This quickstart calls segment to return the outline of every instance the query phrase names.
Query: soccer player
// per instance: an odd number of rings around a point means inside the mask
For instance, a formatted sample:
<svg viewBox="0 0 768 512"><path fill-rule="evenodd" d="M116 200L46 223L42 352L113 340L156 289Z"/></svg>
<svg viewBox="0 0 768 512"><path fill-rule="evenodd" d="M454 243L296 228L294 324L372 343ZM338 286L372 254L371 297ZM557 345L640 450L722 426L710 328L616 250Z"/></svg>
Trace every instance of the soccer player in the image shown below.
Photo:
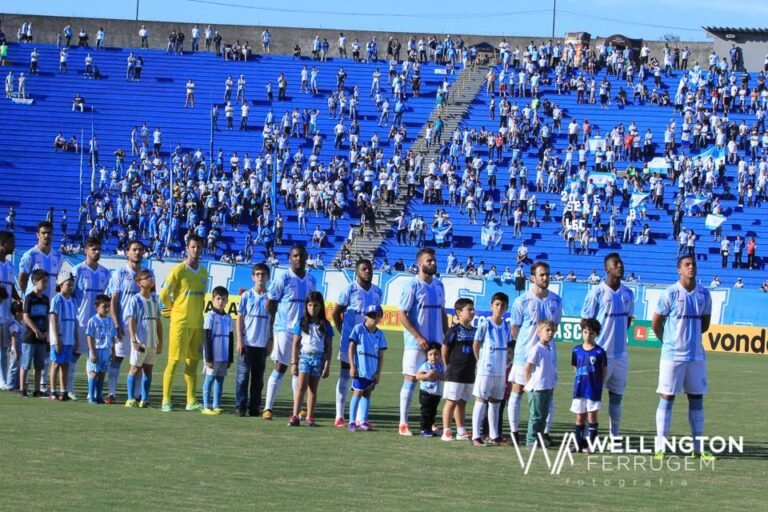
<svg viewBox="0 0 768 512"><path fill-rule="evenodd" d="M512 336L516 341L513 359L513 365L508 379L512 384L508 414L512 434L518 442L522 440L518 437L518 424L520 412L520 404L524 387L528 381L525 373L526 357L529 349L537 343L537 324L543 320L551 320L555 325L555 331L560 322L562 314L562 305L561 298L556 294L548 290L550 279L550 267L546 262L538 261L531 266L531 276L533 281L528 291L518 296L513 303L511 310L511 328ZM550 403L550 409L545 428L545 439L549 441L549 431L553 421L554 409L554 399ZM553 341L551 351L556 368L556 348Z"/></svg>
<svg viewBox="0 0 768 512"><path fill-rule="evenodd" d="M66 389L68 371L74 348L77 344L76 313L76 304L73 298L74 286L74 278L70 272L63 272L57 277L57 282L60 292L54 296L50 306L50 358L52 362L50 370L50 399L64 401L69 399ZM60 394L56 393L56 385L58 379Z"/></svg>
<svg viewBox="0 0 768 512"><path fill-rule="evenodd" d="M426 359L426 350L430 343L442 345L444 334L448 329L445 308L445 294L442 282L436 277L437 267L435 252L432 248L422 248L416 255L417 275L404 287L399 304L399 318L404 330L403 374L404 380L400 395L400 415L399 434L405 436L413 435L408 426L408 416L416 384L418 369Z"/></svg>
<svg viewBox="0 0 768 512"><path fill-rule="evenodd" d="M114 323L110 316L110 297L104 293L95 297L94 302L96 313L90 318L86 327L86 332L88 347L88 361L87 365L89 388L88 399L91 404L103 404L103 388L105 375L108 371L110 360L114 358L114 348L117 337L117 331Z"/></svg>
<svg viewBox="0 0 768 512"><path fill-rule="evenodd" d="M238 308L237 351L238 356L236 384L236 415L243 417L247 414L254 417L260 414L261 396L263 386L266 357L271 348L273 338L268 306L268 302L266 284L270 276L270 269L265 263L258 263L252 269L253 287L242 294Z"/></svg>
<svg viewBox="0 0 768 512"><path fill-rule="evenodd" d="M11 359L7 360L8 349L12 347L11 340L11 328L16 324L11 309L11 304L21 300L16 285L16 276L13 264L8 258L15 250L15 238L13 233L9 231L0 231L0 285L6 292L6 299L0 302L0 350L2 350L2 357L0 361L0 389L15 390L18 385L18 366L21 353L11 350Z"/></svg>
<svg viewBox="0 0 768 512"><path fill-rule="evenodd" d="M114 348L115 356L111 361L108 373L108 395L105 403L114 404L116 397L116 392L122 361L131 354L131 343L127 327L127 313L129 304L133 296L139 292L139 287L136 281L136 276L139 271L146 270L142 265L145 248L142 242L138 240L130 240L126 246L126 252L127 262L125 266L113 271L109 283L108 292L111 297L110 313L116 327L118 339ZM127 389L127 399L136 398L140 393L139 389Z"/></svg>
<svg viewBox="0 0 768 512"><path fill-rule="evenodd" d="M677 394L684 391L688 396L688 414L696 455L711 461L714 457L707 451L702 450L701 441L695 438L704 434L704 419L703 396L707 392L706 359L701 336L710 327L712 304L710 291L696 282L697 272L695 255L686 255L678 259L677 270L680 277L678 282L665 289L660 298L652 320L652 328L658 339L662 340L661 358L659 368L659 383L657 391L660 399L656 414L657 433L655 450L657 458L663 458L665 441L670 429L674 399Z"/></svg>
<svg viewBox="0 0 768 512"><path fill-rule="evenodd" d="M203 415L220 415L222 411L221 407L221 401L224 379L233 360L234 338L231 317L224 311L228 301L228 290L222 286L216 286L212 292L212 310L205 314L204 323L205 340L204 344L205 372L206 376L203 387ZM212 390L212 404L210 399Z"/></svg>
<svg viewBox="0 0 768 512"><path fill-rule="evenodd" d="M203 318L208 280L208 270L200 264L204 243L200 236L193 234L188 237L186 247L187 255L184 261L173 268L167 277L159 296L161 302L170 312L170 323L168 359L163 378L163 395L162 412L172 412L171 394L175 370L180 361L184 361L184 378L186 385L186 411L199 411L204 407L196 401L196 391L198 367L203 339Z"/></svg>
<svg viewBox="0 0 768 512"><path fill-rule="evenodd" d="M74 390L74 383L78 359L81 355L90 353L86 332L89 321L96 315L95 297L105 293L110 279L110 270L99 264L101 247L101 240L96 237L88 237L85 241L85 261L75 266L72 271L75 280L74 291L74 298L77 309L78 344L75 348L69 369L67 385L68 397L73 400L77 400Z"/></svg>
<svg viewBox="0 0 768 512"><path fill-rule="evenodd" d="M469 440L464 423L466 402L472 398L472 390L475 377L476 361L473 349L473 345L477 329L472 324L475 314L474 302L467 298L459 298L454 305L454 309L457 320L447 332L441 351L443 360L446 365L446 374L444 388L443 430L442 441L463 440ZM454 439L450 426L451 418L455 420L457 433Z"/></svg>
<svg viewBox="0 0 768 512"><path fill-rule="evenodd" d="M364 313L370 305L381 306L383 293L380 288L372 283L373 273L372 261L366 259L359 259L356 265L356 279L343 289L339 295L332 314L334 325L341 334L339 352L338 356L341 368L336 388L336 415L335 426L344 428L345 424L344 417L344 410L351 381L349 371L350 367L348 357L349 352L348 347L349 335L355 326L365 321ZM349 421L356 421L355 417Z"/></svg>
<svg viewBox="0 0 768 512"><path fill-rule="evenodd" d="M443 391L443 382L445 378L445 368L441 358L441 345L431 344L427 350L427 360L420 366L416 377L420 382L420 392L419 397L421 417L421 437L436 437L440 435L434 431L437 408L442 397Z"/></svg>
<svg viewBox="0 0 768 512"><path fill-rule="evenodd" d="M56 294L56 282L64 260L60 252L52 248L53 234L53 226L51 222L41 221L36 228L37 244L22 255L19 266L19 288L22 294L26 294L30 275L36 269L43 269L48 276L47 287L43 292L48 298L50 302ZM44 360L44 368L39 377L43 380L48 362L47 353ZM45 382L41 383L44 391Z"/></svg>
<svg viewBox="0 0 768 512"><path fill-rule="evenodd" d="M129 337L131 341L130 370L127 379L127 389L132 390L135 386L135 380L141 368L143 372L141 399L138 404L139 408L149 407L149 395L152 379L152 370L158 354L162 354L163 337L162 326L160 320L160 306L157 298L153 293L155 286L154 274L147 270L142 270L136 273L136 282L140 288L139 292L132 297L125 315L127 322ZM124 405L128 408L137 407L137 400L130 396Z"/></svg>
<svg viewBox="0 0 768 512"><path fill-rule="evenodd" d="M619 254L614 252L606 255L604 261L606 276L604 281L590 289L585 299L582 310L582 318L596 319L602 327L595 342L605 350L608 361L605 384L609 394L610 435L614 437L619 436L622 411L622 399L627 384L628 370L628 332L634 316L634 292L621 283L624 276L624 264Z"/></svg>
<svg viewBox="0 0 768 512"><path fill-rule="evenodd" d="M546 448L550 442L544 435L548 417L552 414L550 405L553 400L553 391L557 384L557 374L556 358L553 354L554 350L553 341L556 330L556 324L549 319L539 320L536 326L536 340L526 353L525 372L526 384L525 388L529 393L529 419L526 440L526 446L533 446L541 435Z"/></svg>
<svg viewBox="0 0 768 512"><path fill-rule="evenodd" d="M371 305L364 311L365 319L363 323L355 326L350 334L348 342L348 358L350 365L350 373L353 380L352 385L353 395L350 401L350 418L361 418L359 428L362 432L372 430L368 418L368 413L370 409L370 396L375 387L380 381L384 358L384 352L387 348L386 338L381 330L377 326L383 315L381 306ZM350 421L348 428L350 432L356 431L358 427L355 421Z"/></svg>
<svg viewBox="0 0 768 512"><path fill-rule="evenodd" d="M487 414L489 430L489 445L507 444L507 440L503 438L498 430L500 404L504 398L508 348L512 341L512 335L509 323L504 319L509 303L509 298L504 292L496 292L491 299L491 317L480 322L473 344L474 355L477 361L476 375L473 391L475 402L473 410L473 425L472 446L481 446L485 444L482 439L482 426Z"/></svg>
<svg viewBox="0 0 768 512"><path fill-rule="evenodd" d="M580 452L585 446L585 431L588 422L588 433L590 441L594 441L598 432L598 413L601 408L602 389L607 376L608 361L605 350L595 343L601 331L600 323L595 318L582 318L580 324L582 331L583 343L574 347L571 359L571 364L575 369L574 387L571 411L576 414L575 436Z"/></svg>
<svg viewBox="0 0 768 512"><path fill-rule="evenodd" d="M290 269L272 281L268 291L269 309L274 340L271 356L274 362L274 368L268 380L265 408L262 415L263 419L272 420L272 409L284 375L291 362L294 329L303 317L305 307L304 303L309 293L316 290L316 279L306 271L307 252L303 246L295 245L291 248L289 255ZM292 389L295 389L297 377L294 376Z"/></svg>

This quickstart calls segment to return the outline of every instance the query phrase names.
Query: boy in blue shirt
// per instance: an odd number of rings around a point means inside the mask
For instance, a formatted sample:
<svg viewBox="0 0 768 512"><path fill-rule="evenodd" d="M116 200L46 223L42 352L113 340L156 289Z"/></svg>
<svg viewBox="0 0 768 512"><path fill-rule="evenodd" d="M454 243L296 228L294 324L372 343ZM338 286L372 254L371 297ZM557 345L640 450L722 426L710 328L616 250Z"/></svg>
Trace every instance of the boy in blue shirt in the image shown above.
<svg viewBox="0 0 768 512"><path fill-rule="evenodd" d="M85 332L87 337L88 355L87 367L89 388L89 403L94 404L104 403L103 394L104 378L109 369L110 361L114 359L114 344L117 337L117 331L113 320L110 315L110 297L105 294L98 294L94 301L96 313L88 321Z"/></svg>
<svg viewBox="0 0 768 512"><path fill-rule="evenodd" d="M53 299L50 305L50 343L51 347L50 354L51 363L50 374L51 399L62 401L69 400L66 388L69 366L77 341L77 306L73 298L74 288L74 276L68 272L64 272L58 276L57 281L59 292ZM56 393L56 383L58 379L60 394Z"/></svg>
<svg viewBox="0 0 768 512"><path fill-rule="evenodd" d="M576 414L575 436L581 452L587 446L584 435L587 421L590 442L594 442L598 432L598 412L601 408L601 400L603 385L607 374L606 370L608 363L606 352L603 348L594 343L601 330L600 322L593 318L582 318L581 324L583 344L575 346L572 353L571 364L575 369L575 374L573 396L571 411Z"/></svg>
<svg viewBox="0 0 768 512"><path fill-rule="evenodd" d="M437 437L439 434L434 431L434 424L438 405L442 397L443 385L443 381L445 378L445 368L441 360L440 353L440 345L434 344L429 344L427 351L427 360L420 365L416 377L420 382L420 393L419 398L421 409L421 437Z"/></svg>
<svg viewBox="0 0 768 512"><path fill-rule="evenodd" d="M375 387L379 383L383 364L383 352L388 348L384 333L376 327L384 315L381 306L372 304L366 308L364 322L355 326L352 331L349 339L348 358L350 365L350 375L353 379L352 387L353 395L350 401L349 431L353 432L358 429L355 419L359 417L361 421L359 429L363 431L370 431L371 427L368 421L368 413L370 409L370 396ZM361 410L358 417L358 406Z"/></svg>

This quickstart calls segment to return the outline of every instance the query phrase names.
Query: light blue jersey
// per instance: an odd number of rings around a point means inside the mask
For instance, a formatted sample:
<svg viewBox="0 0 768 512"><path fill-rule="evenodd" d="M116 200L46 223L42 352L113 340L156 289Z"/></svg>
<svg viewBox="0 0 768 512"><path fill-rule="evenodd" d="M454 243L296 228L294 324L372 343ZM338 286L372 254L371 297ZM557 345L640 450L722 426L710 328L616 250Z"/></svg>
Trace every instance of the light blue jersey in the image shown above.
<svg viewBox="0 0 768 512"><path fill-rule="evenodd" d="M111 317L102 317L98 315L94 315L89 320L86 327L86 335L93 338L95 350L107 350L111 348L117 333L114 323Z"/></svg>
<svg viewBox="0 0 768 512"><path fill-rule="evenodd" d="M12 291L16 284L16 277L13 265L11 261L6 261L4 262L0 262L0 286L6 289L9 299L3 301L0 305L0 325L10 325L13 321L11 313L11 303Z"/></svg>
<svg viewBox="0 0 768 512"><path fill-rule="evenodd" d="M64 260L60 252L51 248L48 254L43 253L36 245L23 254L19 266L19 272L29 275L36 269L42 269L48 274L48 287L44 292L49 298L56 296L56 281ZM26 294L27 290L21 290L22 294ZM32 284L30 279L28 287Z"/></svg>
<svg viewBox="0 0 768 512"><path fill-rule="evenodd" d="M297 324L301 321L305 309L304 304L309 293L316 290L316 279L307 272L304 278L300 278L290 269L272 281L267 294L269 299L278 302L277 311L273 328L274 333L283 331L292 332Z"/></svg>
<svg viewBox="0 0 768 512"><path fill-rule="evenodd" d="M118 294L118 306L117 317L119 322L116 327L123 330L127 336L127 311L132 298L141 291L135 280L136 272L131 269L127 265L113 271L108 286L108 295Z"/></svg>
<svg viewBox="0 0 768 512"><path fill-rule="evenodd" d="M340 343L340 353L346 354L348 350L348 344L349 336L353 328L358 324L363 323L365 318L364 312L370 305L381 306L383 294L381 290L378 286L371 284L370 290L366 290L355 280L343 289L337 300L338 305L346 307L343 318Z"/></svg>
<svg viewBox="0 0 768 512"><path fill-rule="evenodd" d="M679 282L665 289L658 302L656 313L666 318L662 342L661 359L678 362L705 360L705 353L702 342L702 318L711 315L712 302L709 290L697 284L693 291L688 292Z"/></svg>
<svg viewBox="0 0 768 512"><path fill-rule="evenodd" d="M268 300L267 293L258 294L252 287L242 294L238 308L238 312L244 319L245 332L243 334L243 344L246 346L263 348L267 346L269 337L270 319L268 308Z"/></svg>
<svg viewBox="0 0 768 512"><path fill-rule="evenodd" d="M230 335L233 331L232 320L228 314L220 314L212 310L204 315L204 329L211 332L212 342L210 346L207 342L203 345L205 349L205 360L208 362L230 362L230 356L229 350L230 340Z"/></svg>
<svg viewBox="0 0 768 512"><path fill-rule="evenodd" d="M595 318L601 323L601 331L595 343L604 349L608 358L612 359L623 357L629 353L626 351L629 323L634 315L634 292L622 284L616 292L604 282L591 288L586 297L583 306L581 316L585 318Z"/></svg>
<svg viewBox="0 0 768 512"><path fill-rule="evenodd" d="M95 297L100 294L104 294L109 284L111 274L108 269L100 265L98 265L96 270L91 269L84 261L74 267L72 272L75 277L75 282L74 299L78 307L77 317L79 326L85 328L92 317L96 314L95 301Z"/></svg>
<svg viewBox="0 0 768 512"><path fill-rule="evenodd" d="M511 309L511 324L520 327L515 345L513 365L525 365L528 349L537 343L537 322L547 319L553 321L556 325L560 323L562 314L562 305L561 298L550 290L544 299L539 299L529 290L515 299ZM553 356L556 360L555 342L551 343Z"/></svg>
<svg viewBox="0 0 768 512"><path fill-rule="evenodd" d="M59 340L62 345L67 346L74 345L75 339L75 331L77 319L77 311L76 304L73 298L67 298L61 294L56 294L51 303L50 313L57 316L56 320L59 333ZM55 341L53 336L51 336L51 345Z"/></svg>
<svg viewBox="0 0 768 512"><path fill-rule="evenodd" d="M441 396L443 395L443 380L437 379L432 381L426 380L420 380L420 390L432 395ZM443 363L439 362L433 366L428 360L419 365L418 372L426 372L435 371L441 374L445 375L445 368Z"/></svg>
<svg viewBox="0 0 768 512"><path fill-rule="evenodd" d="M354 350L354 364L359 378L371 380L376 376L379 368L379 351L388 349L386 339L382 331L377 328L374 332L370 332L363 324L358 324L353 329L349 337L349 341L353 344Z"/></svg>
<svg viewBox="0 0 768 512"><path fill-rule="evenodd" d="M489 317L480 322L475 335L475 341L480 343L479 357L476 368L476 374L479 376L502 376L506 375L508 347L512 339L510 326L508 322L502 319L502 325L497 325Z"/></svg>
<svg viewBox="0 0 768 512"><path fill-rule="evenodd" d="M442 282L435 277L430 284L416 276L404 287L399 304L399 309L405 312L413 326L429 344L442 344L444 340L443 322L444 318L443 311L445 301L445 294ZM409 350L416 350L420 348L417 343L415 338L411 333L404 329L404 349Z"/></svg>
<svg viewBox="0 0 768 512"><path fill-rule="evenodd" d="M136 337L140 343L144 345L147 349L152 349L156 347L158 343L157 330L157 324L160 318L160 309L157 297L153 295L148 299L144 298L140 294L136 294L131 299L125 312L125 316L126 326L128 318L135 318L136 322Z"/></svg>

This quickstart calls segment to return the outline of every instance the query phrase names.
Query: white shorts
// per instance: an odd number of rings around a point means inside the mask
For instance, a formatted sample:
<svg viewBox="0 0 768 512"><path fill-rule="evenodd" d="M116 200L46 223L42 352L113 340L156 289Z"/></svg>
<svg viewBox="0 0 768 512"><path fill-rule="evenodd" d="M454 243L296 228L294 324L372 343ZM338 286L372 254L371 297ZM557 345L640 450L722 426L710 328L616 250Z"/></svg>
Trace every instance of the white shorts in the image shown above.
<svg viewBox="0 0 768 512"><path fill-rule="evenodd" d="M496 376L477 376L473 388L473 395L478 398L485 400L493 399L494 400L503 400L505 392L505 380L503 375Z"/></svg>
<svg viewBox="0 0 768 512"><path fill-rule="evenodd" d="M659 382L657 390L657 394L672 395L676 395L682 392L695 395L704 394L708 392L706 373L706 361L677 362L666 360L661 360L659 367Z"/></svg>
<svg viewBox="0 0 768 512"><path fill-rule="evenodd" d="M513 364L508 377L508 382L522 386L524 386L527 384L525 370L525 364Z"/></svg>
<svg viewBox="0 0 768 512"><path fill-rule="evenodd" d="M601 410L601 401L593 401L588 399L580 398L573 398L571 406L570 411L576 414L583 414L589 412L595 412Z"/></svg>
<svg viewBox="0 0 768 512"><path fill-rule="evenodd" d="M227 376L228 370L228 362L214 362L211 368L206 365L208 364L203 364L203 372L206 376L223 377Z"/></svg>
<svg viewBox="0 0 768 512"><path fill-rule="evenodd" d="M293 335L288 331L279 331L274 333L274 342L271 357L272 360L278 363L286 366L290 366L292 354Z"/></svg>
<svg viewBox="0 0 768 512"><path fill-rule="evenodd" d="M467 402L472 399L473 384L467 383L462 383L447 381L444 384L444 389L443 396L446 400L455 401L462 401Z"/></svg>
<svg viewBox="0 0 768 512"><path fill-rule="evenodd" d="M131 366L141 367L145 365L154 365L155 361L157 357L156 348L152 347L153 348L147 348L144 352L140 352L132 348L130 356L130 362Z"/></svg>
<svg viewBox="0 0 768 512"><path fill-rule="evenodd" d="M127 333L121 338L119 336L115 345L115 356L123 358L130 357L132 349L129 337Z"/></svg>
<svg viewBox="0 0 768 512"><path fill-rule="evenodd" d="M403 351L402 368L402 374L416 377L419 368L426 360L426 352L421 349L406 349Z"/></svg>
<svg viewBox="0 0 768 512"><path fill-rule="evenodd" d="M604 384L605 389L612 393L622 395L624 394L627 385L628 375L628 356L626 352L624 355L618 358L610 359L609 358L606 370L606 378Z"/></svg>

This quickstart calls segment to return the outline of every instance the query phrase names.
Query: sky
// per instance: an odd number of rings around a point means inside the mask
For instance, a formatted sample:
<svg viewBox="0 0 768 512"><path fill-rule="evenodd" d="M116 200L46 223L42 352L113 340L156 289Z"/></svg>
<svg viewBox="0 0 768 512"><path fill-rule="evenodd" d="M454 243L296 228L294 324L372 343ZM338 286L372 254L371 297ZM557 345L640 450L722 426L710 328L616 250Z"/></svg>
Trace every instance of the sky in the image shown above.
<svg viewBox="0 0 768 512"><path fill-rule="evenodd" d="M386 0L379 2L360 0L335 0L331 1L283 0L276 2L248 0L47 0L34 0L30 2L10 2L2 8L8 13L126 19L135 19L138 2L140 20L173 21L207 24L239 24L278 27L330 28L393 31L415 33L513 35L542 37L552 35L553 5L556 1L555 36L560 38L567 32L588 32L595 36L607 36L619 33L629 37L659 40L668 34L692 41L707 40L702 26L758 27L749 23L753 20L768 19L768 3L757 0L697 0L693 2L673 0L540 0L499 2L498 8L488 1L475 6L473 2L450 0L415 2L411 0ZM440 5L441 11L433 12L431 5Z"/></svg>

